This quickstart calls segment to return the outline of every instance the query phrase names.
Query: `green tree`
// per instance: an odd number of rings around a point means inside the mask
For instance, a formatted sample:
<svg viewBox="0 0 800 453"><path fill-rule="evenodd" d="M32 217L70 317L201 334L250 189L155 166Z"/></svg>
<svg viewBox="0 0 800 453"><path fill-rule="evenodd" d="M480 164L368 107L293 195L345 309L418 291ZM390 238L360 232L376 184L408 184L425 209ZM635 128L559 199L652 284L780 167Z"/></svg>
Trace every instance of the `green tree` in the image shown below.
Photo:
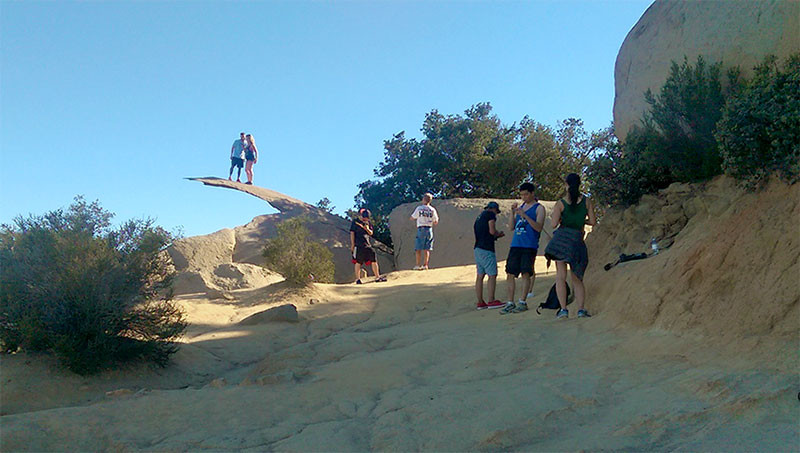
<svg viewBox="0 0 800 453"><path fill-rule="evenodd" d="M334 280L334 266L332 252L321 243L310 240L310 234L306 225L310 219L303 217L295 217L284 221L277 225L277 234L272 238L267 240L263 251L266 267L279 273L288 281L295 284L306 285L316 282L328 283Z"/></svg>
<svg viewBox="0 0 800 453"><path fill-rule="evenodd" d="M771 174L776 173L786 181L796 182L800 176L800 52L786 59L781 65L775 56L770 56L754 68L754 75L744 87L736 92L725 108L717 128L716 137L719 142L725 172L752 185L762 182Z"/></svg>
<svg viewBox="0 0 800 453"><path fill-rule="evenodd" d="M480 103L469 108L461 115L443 115L435 110L426 115L421 128L423 139L406 139L403 131L384 142L384 158L373 174L378 178L361 183L355 200L357 206L367 207L373 212L376 228L376 239L391 245L386 219L393 208L401 204L418 200L426 191L438 198L465 197L469 198L484 197L508 198L516 195L517 188L522 182L533 181L541 197L555 196L563 191L563 176L572 171L581 172L588 163L588 156L591 152L591 143L581 121L576 119L565 120L556 130L525 117L519 124L505 125L493 114L490 103Z"/></svg>
<svg viewBox="0 0 800 453"><path fill-rule="evenodd" d="M186 327L183 313L171 300L171 287L174 271L165 249L175 238L149 219L128 221L116 230L109 225L113 214L103 209L97 201L87 204L80 196L68 209L49 212L42 216L16 217L13 224L0 226L0 341L5 351L13 351L19 348L35 351L51 351L71 370L82 374L93 373L123 361L140 358L163 366L177 349L175 341Z"/></svg>

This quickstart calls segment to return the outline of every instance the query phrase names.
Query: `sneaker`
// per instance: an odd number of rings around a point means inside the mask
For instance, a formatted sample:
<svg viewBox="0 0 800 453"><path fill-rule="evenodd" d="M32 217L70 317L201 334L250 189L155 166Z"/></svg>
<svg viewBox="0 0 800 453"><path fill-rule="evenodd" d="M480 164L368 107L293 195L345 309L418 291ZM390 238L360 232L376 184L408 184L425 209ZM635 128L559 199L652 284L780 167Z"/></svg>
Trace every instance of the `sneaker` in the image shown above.
<svg viewBox="0 0 800 453"><path fill-rule="evenodd" d="M494 301L489 302L485 305L487 305L487 308L491 309L500 308L505 306L505 303L502 302L498 300L494 300Z"/></svg>
<svg viewBox="0 0 800 453"><path fill-rule="evenodd" d="M359 279L354 283L358 284L362 284L362 281Z"/></svg>
<svg viewBox="0 0 800 453"><path fill-rule="evenodd" d="M527 311L528 309L527 303L523 301L519 301L516 305L516 307L513 311L513 313L519 313Z"/></svg>
<svg viewBox="0 0 800 453"><path fill-rule="evenodd" d="M559 309L556 315L556 317L557 319L568 318L569 314L567 309Z"/></svg>
<svg viewBox="0 0 800 453"><path fill-rule="evenodd" d="M583 309L579 309L577 313L577 317L581 318L584 317L591 317L587 310Z"/></svg>
<svg viewBox="0 0 800 453"><path fill-rule="evenodd" d="M487 304L484 302L479 302L476 304L476 308L477 310L481 310L488 309L489 308Z"/></svg>
<svg viewBox="0 0 800 453"><path fill-rule="evenodd" d="M514 312L516 305L512 302L507 302L503 308L500 312L501 315L509 314Z"/></svg>
<svg viewBox="0 0 800 453"><path fill-rule="evenodd" d="M245 182L246 185L252 185L253 183L249 181Z"/></svg>
<svg viewBox="0 0 800 453"><path fill-rule="evenodd" d="M415 266L414 265L413 270L417 271L415 270L422 270L422 266Z"/></svg>
<svg viewBox="0 0 800 453"><path fill-rule="evenodd" d="M237 183L241 183L240 179L237 179L236 181Z"/></svg>
<svg viewBox="0 0 800 453"><path fill-rule="evenodd" d="M377 278L376 278L375 282L386 282L387 280L386 276L381 276Z"/></svg>
<svg viewBox="0 0 800 453"><path fill-rule="evenodd" d="M534 297L534 293L533 292L529 292L527 295L526 300L528 299L532 299Z"/></svg>
<svg viewBox="0 0 800 453"><path fill-rule="evenodd" d="M426 264L425 266L421 266L420 270L428 270L429 268Z"/></svg>

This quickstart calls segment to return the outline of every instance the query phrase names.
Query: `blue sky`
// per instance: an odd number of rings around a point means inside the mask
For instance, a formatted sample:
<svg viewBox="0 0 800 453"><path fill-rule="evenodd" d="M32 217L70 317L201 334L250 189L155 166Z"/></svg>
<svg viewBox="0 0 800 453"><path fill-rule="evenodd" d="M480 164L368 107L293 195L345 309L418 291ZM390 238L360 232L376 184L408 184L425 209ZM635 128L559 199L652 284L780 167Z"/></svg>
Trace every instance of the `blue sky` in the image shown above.
<svg viewBox="0 0 800 453"><path fill-rule="evenodd" d="M444 114L459 114L475 103L489 101L503 122L511 124L526 115L549 126L567 117L580 117L591 131L608 125L612 119L614 62L623 39L652 1L594 1L462 2L355 1L193 2L50 2L0 0L0 223L7 223L17 214L39 214L68 205L76 195L98 200L120 220L153 216L166 229L181 227L187 237L245 224L256 215L275 212L265 202L235 191L209 187L182 179L193 176L227 176L230 146L240 130L254 134L262 156L255 168L255 183L312 203L327 196L341 213L352 206L358 183L370 178L383 156L383 141L400 131L417 138L425 114L435 108Z"/></svg>

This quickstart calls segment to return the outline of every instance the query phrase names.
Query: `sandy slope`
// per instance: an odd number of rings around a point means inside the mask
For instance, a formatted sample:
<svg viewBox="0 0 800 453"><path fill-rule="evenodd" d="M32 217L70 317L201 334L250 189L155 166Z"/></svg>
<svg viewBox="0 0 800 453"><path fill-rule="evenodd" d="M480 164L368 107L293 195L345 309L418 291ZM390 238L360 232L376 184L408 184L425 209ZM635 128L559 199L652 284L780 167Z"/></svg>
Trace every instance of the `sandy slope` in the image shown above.
<svg viewBox="0 0 800 453"><path fill-rule="evenodd" d="M590 319L554 320L553 313L501 316L495 311L475 311L472 288L474 267L465 266L421 272L395 272L385 284L322 286L299 293L278 283L260 289L235 291L236 300L182 299L192 322L184 346L168 369L155 371L141 367L91 378L78 378L48 369L41 358L19 355L2 357L2 450L269 450L292 451L439 450L727 450L796 451L800 445L796 348L761 342L718 344L706 337L655 330L620 329L602 313ZM286 302L297 304L301 322L240 326L237 322L255 312ZM536 301L541 301L554 275L539 275Z"/></svg>

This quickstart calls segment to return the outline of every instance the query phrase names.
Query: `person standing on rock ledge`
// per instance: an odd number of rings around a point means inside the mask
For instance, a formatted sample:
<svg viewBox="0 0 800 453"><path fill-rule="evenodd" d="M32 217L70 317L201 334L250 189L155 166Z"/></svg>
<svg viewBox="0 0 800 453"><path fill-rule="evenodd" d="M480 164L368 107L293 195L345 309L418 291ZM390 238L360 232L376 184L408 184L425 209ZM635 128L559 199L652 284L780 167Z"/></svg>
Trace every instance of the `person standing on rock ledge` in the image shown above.
<svg viewBox="0 0 800 453"><path fill-rule="evenodd" d="M230 155L231 165L229 172L229 176L228 180L231 180L234 167L238 167L237 178L236 182L241 182L240 177L241 171L244 165L244 149L247 144L245 133L241 131L240 138L234 141L232 146Z"/></svg>
<svg viewBox="0 0 800 453"><path fill-rule="evenodd" d="M555 204L551 218L551 223L556 229L545 250L545 257L556 262L556 291L559 303L561 307L556 314L557 318L568 318L566 285L567 263L570 267L575 296L578 307L577 317L590 317L589 313L584 309L585 297L585 288L583 282L584 273L588 264L588 254L586 245L584 241L584 225L595 225L596 219L591 200L579 191L581 180L578 174L572 173L566 176L567 196Z"/></svg>
<svg viewBox="0 0 800 453"><path fill-rule="evenodd" d="M354 263L356 284L362 284L361 275L361 265L371 266L377 282L386 282L386 277L380 275L380 274L375 252L370 243L369 237L373 235L373 230L370 224L370 210L363 208L359 210L359 217L352 221L350 229L350 234L352 261Z"/></svg>
<svg viewBox="0 0 800 453"><path fill-rule="evenodd" d="M410 219L417 222L417 232L415 240L416 266L412 269L417 270L427 270L429 267L430 254L433 248L433 243L434 239L433 232L433 227L437 225L439 221L438 213L434 207L430 206L433 196L431 193L425 193L421 200L422 204L417 207L413 212ZM421 256L424 255L424 264Z"/></svg>
<svg viewBox="0 0 800 453"><path fill-rule="evenodd" d="M246 145L244 149L246 162L245 170L247 178L247 182L244 184L252 185L254 176L253 169L253 165L257 163L258 157L258 151L253 137L251 134L247 134L246 139Z"/></svg>

